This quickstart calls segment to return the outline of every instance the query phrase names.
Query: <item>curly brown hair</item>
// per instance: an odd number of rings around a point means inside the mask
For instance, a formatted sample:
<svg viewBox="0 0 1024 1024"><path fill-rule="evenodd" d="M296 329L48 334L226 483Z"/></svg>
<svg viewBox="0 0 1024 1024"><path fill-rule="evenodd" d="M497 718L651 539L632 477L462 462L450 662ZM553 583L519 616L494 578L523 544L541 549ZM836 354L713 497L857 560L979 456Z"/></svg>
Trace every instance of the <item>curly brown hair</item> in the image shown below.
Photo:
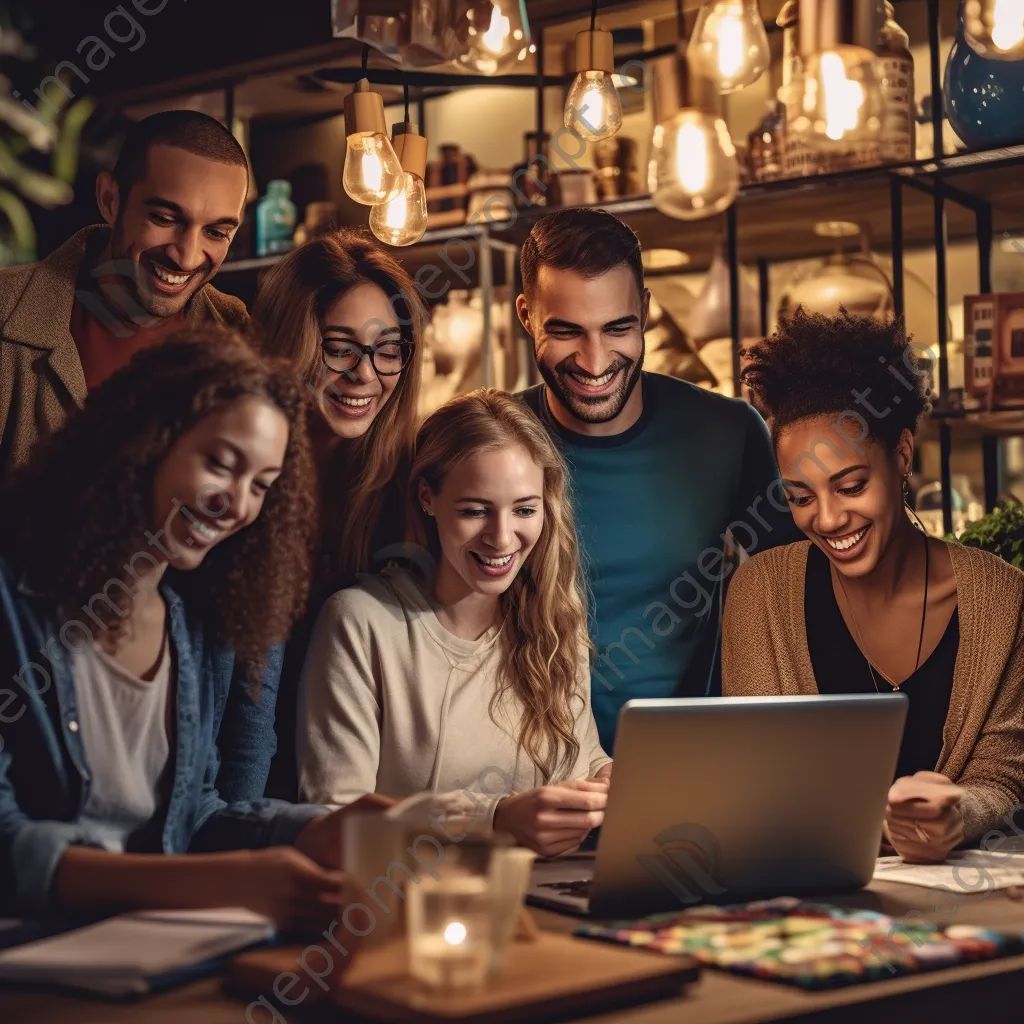
<svg viewBox="0 0 1024 1024"><path fill-rule="evenodd" d="M141 351L90 394L83 408L74 412L63 428L39 442L28 463L15 473L0 496L0 533L7 558L34 589L55 601L62 615L89 606L90 617L97 618L92 598L103 593L108 612L98 616L112 639L122 635L130 614L131 597L125 588L110 586L137 552L150 550L143 536L153 528L155 473L179 438L207 417L243 397L258 397L280 409L290 424L283 470L270 490L255 523L214 547L198 570L178 575L190 615L199 614L212 641L232 651L254 680L271 645L284 641L306 604L315 513L305 397L293 370L286 362L260 357L237 331L209 328L172 334L160 345Z"/></svg>

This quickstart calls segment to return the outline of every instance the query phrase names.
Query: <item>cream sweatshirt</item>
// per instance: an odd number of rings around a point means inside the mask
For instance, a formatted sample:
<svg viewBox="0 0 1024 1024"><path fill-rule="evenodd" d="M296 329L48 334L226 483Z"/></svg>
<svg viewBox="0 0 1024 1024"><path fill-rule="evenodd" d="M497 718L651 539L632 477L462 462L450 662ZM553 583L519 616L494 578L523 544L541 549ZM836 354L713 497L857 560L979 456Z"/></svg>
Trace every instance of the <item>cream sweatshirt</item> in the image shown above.
<svg viewBox="0 0 1024 1024"><path fill-rule="evenodd" d="M436 805L445 816L489 826L498 799L544 785L542 773L517 743L522 706L506 691L491 715L488 708L496 691L502 654L498 626L472 642L448 633L435 614L433 600L409 571L395 567L330 597L317 619L304 667L299 704L297 739L300 799L341 807L370 792L401 798L427 792L437 795ZM579 759L564 779L589 778L611 760L601 748L589 698L589 670L582 664L575 733L580 745Z"/></svg>

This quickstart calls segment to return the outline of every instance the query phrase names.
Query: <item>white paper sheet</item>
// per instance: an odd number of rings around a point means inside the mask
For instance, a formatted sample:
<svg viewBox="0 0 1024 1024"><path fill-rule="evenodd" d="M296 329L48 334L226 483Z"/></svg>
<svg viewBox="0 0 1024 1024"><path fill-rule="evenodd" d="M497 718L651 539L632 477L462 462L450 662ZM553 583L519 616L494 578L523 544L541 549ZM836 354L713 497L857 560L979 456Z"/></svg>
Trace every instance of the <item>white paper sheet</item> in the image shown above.
<svg viewBox="0 0 1024 1024"><path fill-rule="evenodd" d="M941 884L954 892L969 893L981 893L1018 886L1024 886L1024 853L1008 854L978 850L953 851L944 863L935 865L906 864L899 856L877 858L874 876L876 880L905 883L930 888Z"/></svg>

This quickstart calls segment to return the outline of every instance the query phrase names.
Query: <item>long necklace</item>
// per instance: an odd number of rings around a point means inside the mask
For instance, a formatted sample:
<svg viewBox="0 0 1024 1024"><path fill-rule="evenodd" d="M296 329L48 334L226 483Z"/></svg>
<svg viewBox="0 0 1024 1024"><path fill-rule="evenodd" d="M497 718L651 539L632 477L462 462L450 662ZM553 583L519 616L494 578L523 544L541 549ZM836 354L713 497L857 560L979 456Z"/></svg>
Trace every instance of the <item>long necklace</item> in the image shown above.
<svg viewBox="0 0 1024 1024"><path fill-rule="evenodd" d="M929 577L930 548L927 535L922 532L925 546L925 579L918 647L912 676L919 667L926 621ZM837 576L853 621L858 646L867 664L876 692L881 693L873 668L867 654L856 615L842 579L842 574L837 572ZM893 690L899 690L903 683L895 684L882 674Z"/></svg>

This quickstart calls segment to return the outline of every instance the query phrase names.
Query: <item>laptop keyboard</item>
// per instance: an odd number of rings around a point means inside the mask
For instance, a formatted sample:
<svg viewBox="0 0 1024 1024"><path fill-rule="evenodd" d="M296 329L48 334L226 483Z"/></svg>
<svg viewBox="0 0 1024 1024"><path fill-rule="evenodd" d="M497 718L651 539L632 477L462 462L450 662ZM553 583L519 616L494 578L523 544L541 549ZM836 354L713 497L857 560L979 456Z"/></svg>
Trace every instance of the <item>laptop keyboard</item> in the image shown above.
<svg viewBox="0 0 1024 1024"><path fill-rule="evenodd" d="M586 878L584 879L540 883L537 888L551 888L561 895L582 898L589 898L589 891L592 879Z"/></svg>

